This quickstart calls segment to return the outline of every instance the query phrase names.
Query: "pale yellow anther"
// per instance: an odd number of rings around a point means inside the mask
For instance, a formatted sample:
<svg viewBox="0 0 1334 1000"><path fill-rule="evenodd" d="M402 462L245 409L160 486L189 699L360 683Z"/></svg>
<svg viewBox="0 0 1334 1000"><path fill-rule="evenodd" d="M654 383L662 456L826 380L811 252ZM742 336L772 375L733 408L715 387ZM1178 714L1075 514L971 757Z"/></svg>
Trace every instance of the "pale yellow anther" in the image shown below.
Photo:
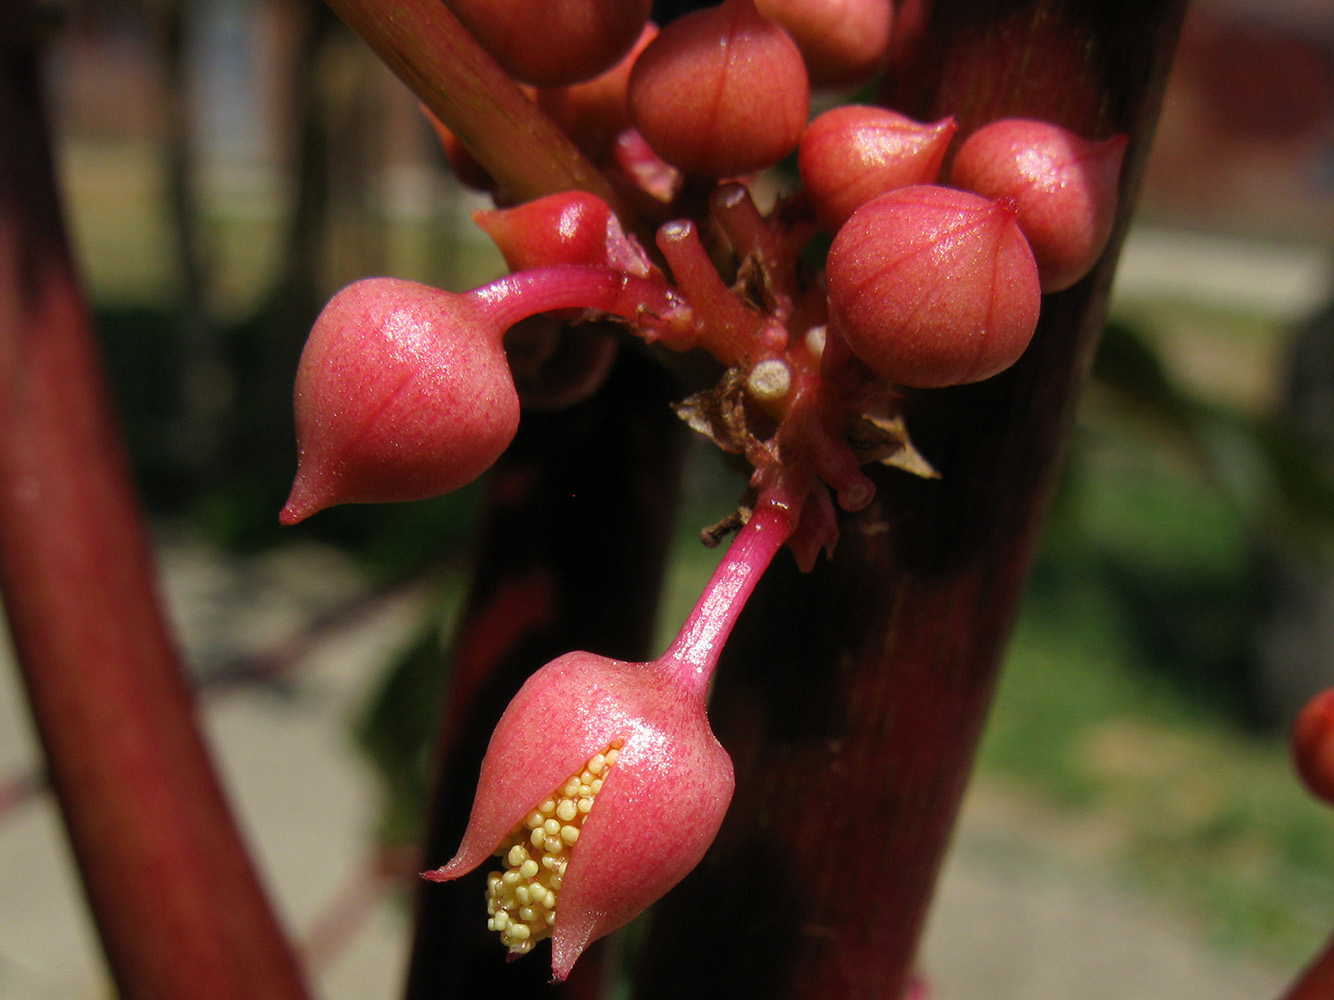
<svg viewBox="0 0 1334 1000"><path fill-rule="evenodd" d="M786 362L777 358L769 358L761 361L753 367L746 381L746 390L757 399L767 402L780 400L789 394L792 386L792 373Z"/></svg>
<svg viewBox="0 0 1334 1000"><path fill-rule="evenodd" d="M499 933L501 940L513 954L524 954L543 938L550 936L555 923L557 902L570 851L580 838L581 829L609 769L614 764L621 741L616 741L602 753L596 755L550 797L528 813L494 852L506 866L506 871L489 873L487 881L488 928Z"/></svg>

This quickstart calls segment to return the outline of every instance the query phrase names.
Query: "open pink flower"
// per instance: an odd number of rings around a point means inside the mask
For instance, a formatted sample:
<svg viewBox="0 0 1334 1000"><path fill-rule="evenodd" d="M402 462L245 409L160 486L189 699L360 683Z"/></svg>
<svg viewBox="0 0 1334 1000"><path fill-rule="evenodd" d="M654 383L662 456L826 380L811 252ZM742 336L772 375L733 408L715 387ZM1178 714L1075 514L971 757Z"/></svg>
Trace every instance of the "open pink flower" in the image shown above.
<svg viewBox="0 0 1334 1000"><path fill-rule="evenodd" d="M490 923L513 952L524 953L545 936L553 936L553 974L562 980L588 943L628 922L683 878L701 858L717 832L735 787L731 760L711 732L701 698L675 681L661 663L629 663L578 651L547 664L527 681L501 718L484 759L477 796L464 840L452 861L426 877L445 881L471 871L499 850L504 873L492 875L488 891Z"/></svg>
<svg viewBox="0 0 1334 1000"><path fill-rule="evenodd" d="M630 921L675 885L700 861L719 829L735 788L731 759L712 733L705 711L707 686L725 639L763 570L791 533L797 512L784 505L762 504L739 535L670 650L650 663L631 663L584 652L571 652L547 664L530 677L503 713L487 749L467 830L455 858L424 877L443 882L465 874L497 854L501 870L488 875L489 925L515 955L551 936L553 976L562 981L589 943Z"/></svg>

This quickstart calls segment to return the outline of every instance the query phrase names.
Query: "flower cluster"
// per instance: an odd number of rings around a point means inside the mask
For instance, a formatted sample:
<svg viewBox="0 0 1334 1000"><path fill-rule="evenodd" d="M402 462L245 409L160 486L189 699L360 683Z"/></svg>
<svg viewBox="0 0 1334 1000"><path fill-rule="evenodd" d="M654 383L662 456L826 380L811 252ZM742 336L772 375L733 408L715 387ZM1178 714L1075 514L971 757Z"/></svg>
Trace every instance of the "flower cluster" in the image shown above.
<svg viewBox="0 0 1334 1000"><path fill-rule="evenodd" d="M727 0L656 29L644 3L581 0L557 18L539 51L521 55L512 40L536 11L533 0L451 1L463 21L514 73L639 214L632 227L592 194L573 190L477 214L476 221L500 249L512 273L478 289L456 294L388 278L359 281L336 295L316 321L298 369L295 398L300 467L282 519L290 524L337 503L418 499L455 489L487 470L514 435L523 402L579 399L596 389L615 343L584 351L557 392L511 369L517 344L555 349L589 319L608 321L659 351L708 353L724 374L677 404L681 418L724 450L745 457L753 470L736 540L673 648L657 660L633 665L587 653L570 653L534 673L494 730L466 837L455 858L427 878L449 880L499 856L487 893L490 925L514 953L552 937L554 973L563 978L588 942L628 921L694 867L713 837L732 794L731 762L708 729L704 693L721 645L760 574L784 544L807 569L838 540L837 508L855 512L871 502L876 488L862 467L876 461L928 476L936 474L910 442L899 407L904 393L995 377L1022 356L1035 330L1043 294L1067 289L1090 272L1110 237L1125 137L1088 140L1046 121L1001 119L962 137L953 118L922 124L886 108L844 104L810 119L811 87L854 86L873 73L887 47L891 6L878 0ZM750 177L794 153L800 182L763 211L752 194ZM435 125L462 178L505 197L443 122ZM824 267L810 268L810 249L831 239ZM560 51L583 53L572 63L546 58Z"/></svg>

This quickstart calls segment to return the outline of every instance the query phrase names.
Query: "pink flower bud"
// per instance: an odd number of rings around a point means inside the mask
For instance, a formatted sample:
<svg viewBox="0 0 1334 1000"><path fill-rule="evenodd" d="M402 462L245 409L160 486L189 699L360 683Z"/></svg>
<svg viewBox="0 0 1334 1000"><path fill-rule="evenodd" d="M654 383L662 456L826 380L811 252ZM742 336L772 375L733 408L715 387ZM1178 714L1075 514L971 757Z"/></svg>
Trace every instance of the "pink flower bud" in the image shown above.
<svg viewBox="0 0 1334 1000"><path fill-rule="evenodd" d="M492 464L512 439L518 425L519 405L501 342L505 327L496 323L487 303L469 295L457 295L405 280L381 278L358 281L336 294L317 318L302 354L295 385L295 415L299 464L293 491L279 518L290 525L324 508L339 503L420 499L451 491L473 480Z"/></svg>
<svg viewBox="0 0 1334 1000"><path fill-rule="evenodd" d="M569 191L543 197L508 209L477 211L472 218L497 246L512 272L556 264L579 264L612 268L643 276L651 271L647 258L639 244L625 234L616 216L603 200L587 192Z"/></svg>
<svg viewBox="0 0 1334 1000"><path fill-rule="evenodd" d="M338 503L421 499L457 489L485 471L508 445L518 425L519 403L503 345L504 333L517 322L540 313L575 309L615 315L638 322L665 338L688 336L693 329L692 311L657 276L641 277L622 268L567 263L517 272L461 295L402 280L383 278L358 281L337 294L319 315L302 354L296 379L295 408L299 461L296 482L279 519L288 525Z"/></svg>
<svg viewBox="0 0 1334 1000"><path fill-rule="evenodd" d="M829 88L849 87L865 82L879 69L889 43L894 7L892 0L756 0L756 6L762 14L781 24L791 35L801 51L813 86Z"/></svg>
<svg viewBox="0 0 1334 1000"><path fill-rule="evenodd" d="M962 384L988 378L1012 364L1028 345L1036 325L1040 303L1037 269L1031 250L1015 222L1014 205L994 202L967 192L928 184L889 191L860 207L837 233L826 261L830 314L854 354L881 379L902 385L921 388Z"/></svg>
<svg viewBox="0 0 1334 1000"><path fill-rule="evenodd" d="M783 28L758 13L752 0L725 0L721 5L694 11L668 24L640 55L631 74L628 97L632 121L656 153L688 175L727 177L750 173L772 166L796 147L809 112L809 84L800 51Z"/></svg>
<svg viewBox="0 0 1334 1000"><path fill-rule="evenodd" d="M858 207L878 195L897 188L936 182L947 147L957 128L952 117L933 124L920 124L897 112L873 106L843 105L820 114L805 128L798 150L798 167L808 197L821 225L833 234Z"/></svg>
<svg viewBox="0 0 1334 1000"><path fill-rule="evenodd" d="M561 86L589 79L615 65L631 48L649 18L652 0L563 0L559 4L545 0L448 0L447 4L459 20L508 73L520 81L541 86Z"/></svg>
<svg viewBox="0 0 1334 1000"><path fill-rule="evenodd" d="M679 882L702 858L720 826L735 787L731 760L713 735L704 711L703 686L681 683L669 659L632 664L577 651L548 663L524 684L497 724L482 765L478 791L462 844L451 862L425 876L435 881L453 880L500 854L488 883L489 923L514 953L524 953L547 935L553 938L552 968L556 979L564 979L587 944L627 923Z"/></svg>
<svg viewBox="0 0 1334 1000"><path fill-rule="evenodd" d="M1012 198L1018 208L1018 225L1030 242L1039 267L1043 292L1054 292L1070 287L1088 273L1105 247L1114 223L1120 170L1128 139L1123 133L1098 142L1085 140L1052 123L1027 119L1001 119L974 132L961 146L951 168L951 183L993 199Z"/></svg>

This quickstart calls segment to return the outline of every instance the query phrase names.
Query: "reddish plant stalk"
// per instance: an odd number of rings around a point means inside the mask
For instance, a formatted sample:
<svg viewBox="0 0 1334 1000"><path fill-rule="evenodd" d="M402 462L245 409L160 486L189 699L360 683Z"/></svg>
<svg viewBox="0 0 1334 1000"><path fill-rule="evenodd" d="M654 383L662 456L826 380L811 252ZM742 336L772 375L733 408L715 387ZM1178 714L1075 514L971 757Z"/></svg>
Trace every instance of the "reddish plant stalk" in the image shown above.
<svg viewBox="0 0 1334 1000"><path fill-rule="evenodd" d="M800 512L799 507L775 496L765 495L726 552L680 632L662 659L673 664L672 675L683 687L702 694L710 684L721 653L741 613L764 572L791 535Z"/></svg>
<svg viewBox="0 0 1334 1000"><path fill-rule="evenodd" d="M962 134L1002 114L1047 116L1087 136L1127 131L1132 142L1113 247L1094 274L1066 292L1045 298L1039 331L1025 357L1007 373L974 386L908 395L904 410L916 444L942 474L932 482L880 470L875 501L845 522L834 561L803 578L777 564L723 657L711 709L715 731L736 762L737 793L714 849L699 868L660 903L639 972L637 998L713 995L800 1000L902 996L1062 456L1101 325L1116 252L1134 199L1183 5L1041 0L1025 3L936 0L922 43L923 58L887 84L887 104L920 121L956 114Z"/></svg>
<svg viewBox="0 0 1334 1000"><path fill-rule="evenodd" d="M76 276L62 224L40 98L34 30L20 37L23 3L0 18L0 127L7 149L0 161L0 588L50 777L120 997L187 1000L246 997L294 1000L307 996L299 970L244 850L195 722L194 706L156 596L149 546L97 358L92 321Z"/></svg>
<svg viewBox="0 0 1334 1000"><path fill-rule="evenodd" d="M478 44L440 0L395 0L391 5L374 0L327 0L328 4L360 36L454 134L514 201L525 201L564 190L581 189L602 197L628 225L634 218L605 178Z"/></svg>

